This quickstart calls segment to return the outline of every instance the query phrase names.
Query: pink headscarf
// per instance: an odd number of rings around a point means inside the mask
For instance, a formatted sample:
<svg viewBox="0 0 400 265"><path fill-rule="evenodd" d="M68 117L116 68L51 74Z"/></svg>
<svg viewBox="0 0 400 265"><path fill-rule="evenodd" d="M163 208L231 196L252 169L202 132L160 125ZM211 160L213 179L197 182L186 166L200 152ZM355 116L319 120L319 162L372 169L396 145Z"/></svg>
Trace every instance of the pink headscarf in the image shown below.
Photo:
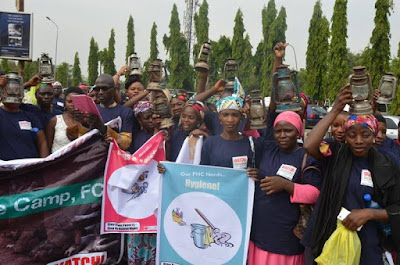
<svg viewBox="0 0 400 265"><path fill-rule="evenodd" d="M276 118L273 125L275 127L278 122L283 121L287 122L291 124L296 128L299 133L299 136L302 137L303 135L303 124L301 119L299 115L296 113L292 111L285 111L281 113L276 117Z"/></svg>

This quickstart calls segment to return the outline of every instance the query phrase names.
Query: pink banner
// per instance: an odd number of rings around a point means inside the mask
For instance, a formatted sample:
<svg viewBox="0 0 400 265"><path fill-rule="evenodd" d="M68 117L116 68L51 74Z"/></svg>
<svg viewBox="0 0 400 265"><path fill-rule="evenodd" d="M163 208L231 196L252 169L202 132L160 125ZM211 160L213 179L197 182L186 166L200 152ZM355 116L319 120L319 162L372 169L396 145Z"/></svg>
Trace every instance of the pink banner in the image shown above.
<svg viewBox="0 0 400 265"><path fill-rule="evenodd" d="M121 150L115 142L110 147L104 179L104 189L101 233L157 233L157 222L155 214L158 207L160 175L157 169L157 162L165 160L165 152L163 136L164 132L159 132L150 139L138 150L132 155Z"/></svg>

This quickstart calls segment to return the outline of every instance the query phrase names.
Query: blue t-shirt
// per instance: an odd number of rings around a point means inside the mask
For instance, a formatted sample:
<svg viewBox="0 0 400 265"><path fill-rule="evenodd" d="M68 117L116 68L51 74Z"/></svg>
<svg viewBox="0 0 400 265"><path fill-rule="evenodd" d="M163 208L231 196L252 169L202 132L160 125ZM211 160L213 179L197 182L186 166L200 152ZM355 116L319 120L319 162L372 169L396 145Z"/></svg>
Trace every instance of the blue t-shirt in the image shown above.
<svg viewBox="0 0 400 265"><path fill-rule="evenodd" d="M50 113L45 112L43 111L37 106L30 104L26 104L22 103L20 106L20 109L26 111L30 112L35 114L41 123L42 124L42 128L46 128L47 125L51 118L55 117L54 116L63 114L63 111L61 111L53 106L53 111Z"/></svg>
<svg viewBox="0 0 400 265"><path fill-rule="evenodd" d="M102 117L104 123L106 123L118 117L120 117L122 121L122 123L121 130L117 132L119 133L124 132L128 133L132 133L133 125L133 112L131 109L118 104L114 107L108 108L104 108L99 105L97 105L97 107Z"/></svg>
<svg viewBox="0 0 400 265"><path fill-rule="evenodd" d="M187 133L180 129L175 129L172 135L170 142L170 152L168 158L169 161L175 162L178 156L182 146L185 140L188 135Z"/></svg>
<svg viewBox="0 0 400 265"><path fill-rule="evenodd" d="M138 131L134 131L132 137L132 141L128 151L132 154L138 150L142 145L150 139L153 135L148 133L143 130L136 130Z"/></svg>
<svg viewBox="0 0 400 265"><path fill-rule="evenodd" d="M26 158L39 158L39 153L37 147L37 132L34 130L42 130L43 128L40 121L38 119L34 114L23 110L15 113L6 111L2 108L0 108L0 160L10 160Z"/></svg>
<svg viewBox="0 0 400 265"><path fill-rule="evenodd" d="M389 139L391 138L386 138L384 142L382 144L378 149L378 151L390 158L397 166L400 170L400 147L395 140Z"/></svg>
<svg viewBox="0 0 400 265"><path fill-rule="evenodd" d="M251 149L249 139L245 136L239 140L226 140L219 135L210 136L204 141L201 153L201 165L207 165L225 167L229 168L233 168L233 158L240 156L247 156L248 160L248 167L252 164L253 157L253 153Z"/></svg>
<svg viewBox="0 0 400 265"><path fill-rule="evenodd" d="M300 215L299 205L295 203L290 203L290 194L284 191L270 195L260 189L260 180L255 185L255 191L251 235L251 239L258 248L270 252L283 255L296 255L304 252L304 247L300 244L300 240L293 234L293 229L298 222ZM314 169L306 170L303 176L301 176L302 167L302 163L305 151L301 148L294 152L288 152L280 149L274 141L270 141L258 138L256 142L256 149L257 163L259 170L259 179L269 176L277 176L278 170L282 167L288 168L294 172L287 176L292 182L311 185L319 188L321 180L321 175L319 171ZM318 162L314 159L308 156L305 167L314 166L319 167Z"/></svg>
<svg viewBox="0 0 400 265"><path fill-rule="evenodd" d="M208 130L212 131L212 135L219 135L223 132L223 128L218 116L218 113L210 111L211 110L206 110L204 120L204 122ZM247 118L243 118L240 123L238 127L239 132L243 132L243 128L244 128L247 122Z"/></svg>

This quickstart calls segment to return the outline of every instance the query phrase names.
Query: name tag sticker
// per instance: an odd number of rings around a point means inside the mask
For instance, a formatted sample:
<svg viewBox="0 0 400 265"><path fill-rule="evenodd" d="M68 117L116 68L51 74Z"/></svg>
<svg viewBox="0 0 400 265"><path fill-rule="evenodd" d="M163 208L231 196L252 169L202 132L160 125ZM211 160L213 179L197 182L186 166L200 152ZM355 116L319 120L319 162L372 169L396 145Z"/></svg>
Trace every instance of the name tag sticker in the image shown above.
<svg viewBox="0 0 400 265"><path fill-rule="evenodd" d="M61 107L64 107L64 103L59 101L57 101L57 105Z"/></svg>
<svg viewBox="0 0 400 265"><path fill-rule="evenodd" d="M291 165L283 164L282 164L276 174L279 176L280 176L291 181L292 181L293 178L296 172L297 168Z"/></svg>
<svg viewBox="0 0 400 265"><path fill-rule="evenodd" d="M236 169L245 169L247 168L247 164L248 158L247 156L240 156L236 157L232 157L233 164L233 168Z"/></svg>
<svg viewBox="0 0 400 265"><path fill-rule="evenodd" d="M363 169L361 172L361 185L366 186L373 188L373 184L371 172L369 170Z"/></svg>
<svg viewBox="0 0 400 265"><path fill-rule="evenodd" d="M19 121L19 125L21 130L32 130L31 122L25 121Z"/></svg>

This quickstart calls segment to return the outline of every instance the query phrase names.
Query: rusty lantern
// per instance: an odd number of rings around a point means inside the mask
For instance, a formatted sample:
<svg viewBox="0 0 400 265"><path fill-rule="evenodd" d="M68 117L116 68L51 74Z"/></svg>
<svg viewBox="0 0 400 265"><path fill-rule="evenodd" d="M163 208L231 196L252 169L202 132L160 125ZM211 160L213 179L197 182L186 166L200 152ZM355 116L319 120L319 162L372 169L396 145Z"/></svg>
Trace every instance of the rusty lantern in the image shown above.
<svg viewBox="0 0 400 265"><path fill-rule="evenodd" d="M277 67L277 71L273 75L273 89L274 101L277 106L276 112L291 111L300 111L301 109L300 105L301 99L299 86L297 76L297 71L290 70L288 65L281 65Z"/></svg>
<svg viewBox="0 0 400 265"><path fill-rule="evenodd" d="M204 42L201 47L200 50L198 57L198 61L195 66L195 70L199 72L206 73L210 72L209 71L209 61L211 49L211 44L208 42Z"/></svg>
<svg viewBox="0 0 400 265"><path fill-rule="evenodd" d="M253 90L249 92L250 96L250 111L249 115L250 125L250 129L261 129L266 128L265 104L263 99L260 94L260 90Z"/></svg>
<svg viewBox="0 0 400 265"><path fill-rule="evenodd" d="M235 59L231 59L233 58L227 60L224 66L224 70L223 74L225 82L225 90L232 91L234 90L234 87L235 77L239 78L240 73L239 72L239 66Z"/></svg>
<svg viewBox="0 0 400 265"><path fill-rule="evenodd" d="M148 69L149 77L149 82L147 88L147 90L160 90L160 83L162 79L163 75L163 63L161 59L155 59Z"/></svg>
<svg viewBox="0 0 400 265"><path fill-rule="evenodd" d="M392 72L388 73L382 77L378 88L381 94L381 95L377 100L376 102L380 104L390 104L394 97L396 93L397 84L398 80L397 79Z"/></svg>
<svg viewBox="0 0 400 265"><path fill-rule="evenodd" d="M128 58L128 62L130 69L130 75L133 75L141 77L142 75L141 65L139 57L138 57L136 52L132 52L132 53Z"/></svg>
<svg viewBox="0 0 400 265"><path fill-rule="evenodd" d="M154 108L154 113L160 116L161 120L160 129L165 129L170 127L174 125L174 123L172 119L172 114L169 101L164 97L158 97L154 100L153 104Z"/></svg>
<svg viewBox="0 0 400 265"><path fill-rule="evenodd" d="M369 115L373 113L371 104L372 94L372 88L371 79L369 74L366 70L366 66L357 66L353 68L353 74L349 76L350 89L352 90L352 94L353 100L352 104L351 104L349 112L354 115Z"/></svg>

